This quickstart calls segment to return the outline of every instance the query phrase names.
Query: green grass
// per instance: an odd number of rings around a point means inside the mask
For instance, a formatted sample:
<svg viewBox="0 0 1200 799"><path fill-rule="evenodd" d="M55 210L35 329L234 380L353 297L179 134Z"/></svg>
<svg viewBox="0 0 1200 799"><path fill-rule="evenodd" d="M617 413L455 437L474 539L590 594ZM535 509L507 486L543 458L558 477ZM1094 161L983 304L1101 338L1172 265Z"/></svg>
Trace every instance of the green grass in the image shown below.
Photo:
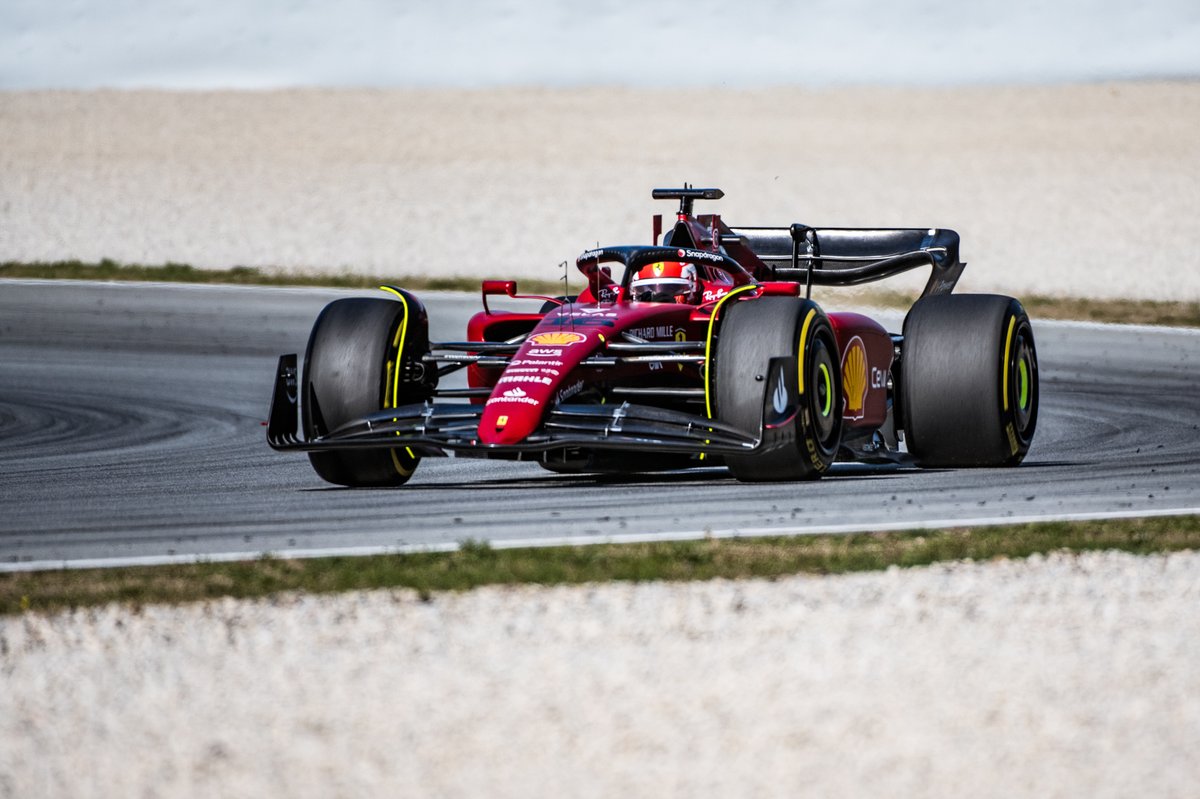
<svg viewBox="0 0 1200 799"><path fill-rule="evenodd" d="M35 262L0 262L0 278L82 279L112 281L127 280L277 286L316 286L371 289L385 283L398 283L414 291L449 290L479 292L480 278L461 276L429 277L368 276L353 273L323 274L240 267L219 270L199 269L186 264L172 263L153 265L123 264L106 259L98 263L75 261ZM1177 302L1134 300L1101 300L1034 295L1020 298L1034 319L1066 319L1139 324L1200 327L1200 302ZM906 310L915 299L912 294L881 289L854 292L853 303ZM562 281L521 278L518 282L522 292L555 296L562 293Z"/></svg>
<svg viewBox="0 0 1200 799"><path fill-rule="evenodd" d="M1144 324L1183 327L1200 327L1200 302L1155 301L1123 299L1105 300L1037 295L1026 295L1019 298L1032 319L1074 320L1132 324ZM869 289L856 296L858 303L887 308L908 309L916 298L916 294L878 289Z"/></svg>
<svg viewBox="0 0 1200 799"><path fill-rule="evenodd" d="M356 273L324 274L273 270L267 271L250 267L210 270L177 263L154 265L123 264L106 259L96 264L78 261L30 262L0 262L0 278L66 279L112 281L153 281L191 283L275 286L310 286L372 289L386 283L402 285L413 290L480 292L480 278L460 276L426 277L361 275ZM519 283L522 292L557 295L562 289L562 281L522 279Z"/></svg>
<svg viewBox="0 0 1200 799"><path fill-rule="evenodd" d="M728 539L617 545L515 549L495 549L479 542L465 542L458 551L354 558L283 559L271 557L245 562L0 574L0 614L57 610L118 602L134 604L187 602L224 597L251 598L293 591L322 593L385 588L411 588L426 598L436 591L459 591L485 585L516 584L558 585L610 581L684 581L720 578L772 578L800 574L841 574L966 559L1020 558L1055 551L1119 550L1140 554L1200 548L1200 516L1065 523L1045 523L936 531Z"/></svg>
<svg viewBox="0 0 1200 799"><path fill-rule="evenodd" d="M1095 300L1083 298L1059 298L1034 295L1023 299L1022 303L1032 318L1040 318L1157 325L1181 327L1200 327L1200 302L1175 302L1136 300Z"/></svg>

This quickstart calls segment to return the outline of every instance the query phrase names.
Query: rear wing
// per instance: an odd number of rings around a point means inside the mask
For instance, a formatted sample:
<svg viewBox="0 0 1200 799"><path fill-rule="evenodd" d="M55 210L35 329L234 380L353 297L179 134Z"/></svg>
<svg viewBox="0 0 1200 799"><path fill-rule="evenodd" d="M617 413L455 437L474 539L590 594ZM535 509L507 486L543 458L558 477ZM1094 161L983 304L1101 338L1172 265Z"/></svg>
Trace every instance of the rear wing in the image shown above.
<svg viewBox="0 0 1200 799"><path fill-rule="evenodd" d="M748 267L756 260L753 271L760 280L783 280L821 286L852 286L883 279L920 267L931 267L931 273L921 296L951 293L966 265L959 260L959 236L955 231L946 229L875 229L817 228L795 223L788 227L731 227L721 231L720 243L730 255Z"/></svg>

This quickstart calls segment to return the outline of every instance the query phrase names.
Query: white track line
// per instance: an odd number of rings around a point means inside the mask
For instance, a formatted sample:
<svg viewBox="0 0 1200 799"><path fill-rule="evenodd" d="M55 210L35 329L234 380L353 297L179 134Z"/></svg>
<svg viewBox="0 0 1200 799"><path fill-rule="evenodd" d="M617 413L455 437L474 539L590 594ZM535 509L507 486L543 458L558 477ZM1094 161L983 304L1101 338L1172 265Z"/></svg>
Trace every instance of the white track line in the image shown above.
<svg viewBox="0 0 1200 799"><path fill-rule="evenodd" d="M861 532L895 532L915 530L1014 525L1041 522L1065 522L1200 515L1200 507L1151 510L951 519L790 527L748 527L717 530L692 530L657 533L637 533L600 536L576 536L495 540L487 542L494 549L508 549L609 544L625 544L753 537L846 534ZM365 557L383 555L457 551L461 545L456 542L425 544L214 553L34 561L0 563L0 573L191 564L197 563L251 561L266 557L289 559L339 557Z"/></svg>

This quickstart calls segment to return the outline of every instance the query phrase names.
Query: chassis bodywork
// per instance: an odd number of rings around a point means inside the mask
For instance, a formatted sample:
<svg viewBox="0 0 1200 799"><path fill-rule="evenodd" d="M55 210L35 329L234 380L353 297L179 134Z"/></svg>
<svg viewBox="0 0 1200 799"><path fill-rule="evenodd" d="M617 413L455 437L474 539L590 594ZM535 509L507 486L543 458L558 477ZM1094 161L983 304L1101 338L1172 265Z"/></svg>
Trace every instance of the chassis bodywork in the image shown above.
<svg viewBox="0 0 1200 799"><path fill-rule="evenodd" d="M541 312L525 313L488 308L488 296L522 297L514 281L484 281L482 310L471 318L464 342L433 342L419 352L397 348L394 381L423 387L423 401L391 405L317 434L299 435L298 405L305 401L295 354L279 358L266 437L273 449L306 451L405 448L410 456L464 456L537 460L552 468L587 470L666 468L718 464L726 457L758 453L795 443L788 422L799 413L800 371L795 357L773 357L752 390L761 391L761 422L750 430L721 421L714 407L713 378L724 316L732 305L772 296L805 297L813 286L857 285L923 266L931 269L922 297L950 293L962 272L956 232L943 229L843 229L794 224L782 227L730 227L717 215L693 215L693 201L720 199L719 189L655 189L654 198L680 200L674 226L663 235L661 216L654 219L653 245L598 248L582 253L575 263L587 282L577 298L548 298ZM857 313L829 313L842 372L841 459L902 462L906 457L896 449L896 378L902 363L903 339ZM630 278L645 266L666 260L694 264L703 278L704 294L700 305L636 302L630 298ZM404 306L402 325L427 324L421 301L407 290L383 287ZM440 379L466 368L468 388L441 388Z"/></svg>

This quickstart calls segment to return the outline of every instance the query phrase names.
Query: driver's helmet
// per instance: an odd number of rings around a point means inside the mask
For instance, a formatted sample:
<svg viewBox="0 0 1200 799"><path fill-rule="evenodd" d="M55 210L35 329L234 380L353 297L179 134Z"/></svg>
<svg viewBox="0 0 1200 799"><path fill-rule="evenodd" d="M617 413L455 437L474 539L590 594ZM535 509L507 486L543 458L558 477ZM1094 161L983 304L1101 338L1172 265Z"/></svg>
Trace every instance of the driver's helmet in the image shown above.
<svg viewBox="0 0 1200 799"><path fill-rule="evenodd" d="M700 284L696 267L692 264L681 262L656 262L643 267L632 280L630 286L632 300L648 302L696 303L700 295Z"/></svg>

